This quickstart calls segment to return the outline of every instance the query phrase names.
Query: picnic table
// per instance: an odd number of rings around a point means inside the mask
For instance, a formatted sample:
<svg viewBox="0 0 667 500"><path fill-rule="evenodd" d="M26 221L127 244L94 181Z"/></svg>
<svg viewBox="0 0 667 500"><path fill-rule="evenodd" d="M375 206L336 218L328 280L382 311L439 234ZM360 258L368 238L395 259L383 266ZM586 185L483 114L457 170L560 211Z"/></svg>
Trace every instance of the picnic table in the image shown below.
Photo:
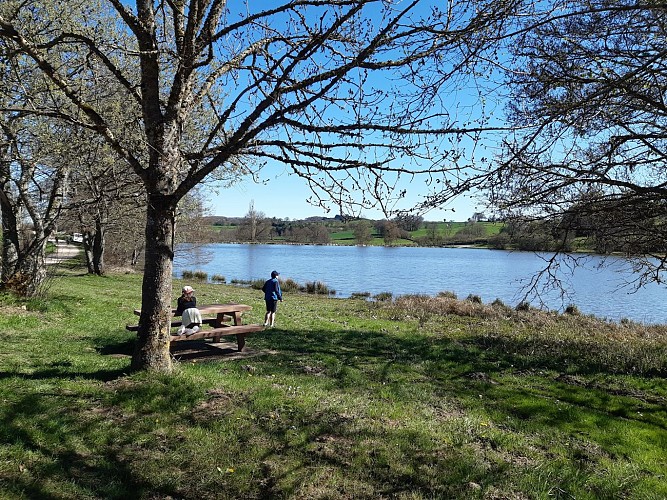
<svg viewBox="0 0 667 500"><path fill-rule="evenodd" d="M169 342L187 341L210 338L215 342L219 342L221 336L236 335L238 351L242 351L245 345L245 336L256 331L261 331L265 328L259 324L242 324L242 314L252 309L250 305L231 303L225 304L213 304L197 306L202 316L202 324L198 332L188 335L177 335L172 332ZM171 321L171 329L183 325L180 320ZM138 331L139 325L129 325L125 328L131 331ZM134 314L140 317L142 309L135 309ZM177 311L174 307L172 314Z"/></svg>

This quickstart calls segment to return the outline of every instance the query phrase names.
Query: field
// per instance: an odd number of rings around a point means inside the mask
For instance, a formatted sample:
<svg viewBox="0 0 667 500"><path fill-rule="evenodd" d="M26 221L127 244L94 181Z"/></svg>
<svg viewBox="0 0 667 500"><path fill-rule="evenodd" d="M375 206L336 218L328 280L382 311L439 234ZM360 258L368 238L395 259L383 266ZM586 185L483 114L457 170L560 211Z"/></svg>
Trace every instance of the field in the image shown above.
<svg viewBox="0 0 667 500"><path fill-rule="evenodd" d="M467 222L429 222L417 230L408 232L410 239L397 239L391 242L394 246L411 246L416 244L414 240L430 236L435 236L439 238L456 240L456 234L467 226ZM330 230L330 243L340 245L357 245L353 229L341 222L328 222L324 225ZM234 241L236 237L236 226L228 225L212 225L212 231L225 241ZM476 239L482 241L491 236L498 234L503 227L503 223L493 222L480 222L479 225L484 228L484 235ZM367 243L371 245L385 245L385 240L373 229L371 240ZM275 243L285 241L284 237L273 236L270 241Z"/></svg>
<svg viewBox="0 0 667 500"><path fill-rule="evenodd" d="M131 311L140 305L141 276L127 273L94 278L74 269L51 279L44 297L25 302L3 294L0 309L0 331L4 332L0 354L0 498L99 499L169 499L272 498L371 499L482 498L489 499L606 498L659 499L667 496L667 328L608 323L584 316L525 311L448 297L408 297L380 302L289 294L279 308L276 328L249 336L247 353L197 344L198 350L178 351L175 374L168 376L128 372L134 336L123 327L137 320ZM261 322L263 299L256 290L228 285L197 284L199 303L239 301L254 306L245 321Z"/></svg>

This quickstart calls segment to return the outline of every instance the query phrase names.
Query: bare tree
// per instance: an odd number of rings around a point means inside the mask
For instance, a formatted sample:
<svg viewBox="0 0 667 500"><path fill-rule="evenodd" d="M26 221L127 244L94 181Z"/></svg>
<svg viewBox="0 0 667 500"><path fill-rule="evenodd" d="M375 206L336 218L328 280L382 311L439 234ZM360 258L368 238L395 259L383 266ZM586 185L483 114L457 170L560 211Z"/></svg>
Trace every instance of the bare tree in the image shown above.
<svg viewBox="0 0 667 500"><path fill-rule="evenodd" d="M63 161L70 165L71 169L68 185L66 202L59 223L60 227L66 227L83 235L83 246L89 273L100 275L104 274L107 237L124 233L127 226L132 226L135 219L145 211L145 194L135 173L118 164L118 159L100 137L84 129L78 129L71 132L67 137L67 142L62 149Z"/></svg>
<svg viewBox="0 0 667 500"><path fill-rule="evenodd" d="M0 43L0 105L5 110L0 112L0 207L3 233L1 285L25 296L37 295L46 277L45 250L47 240L56 229L56 220L61 210L70 167L61 161L60 149L64 142L59 138L64 129L34 119L30 116L10 108L36 103L48 96L44 88L31 72L23 69L5 45Z"/></svg>
<svg viewBox="0 0 667 500"><path fill-rule="evenodd" d="M254 200L251 200L248 211L239 223L237 227L237 237L239 241L248 241L254 243L258 241L266 240L269 238L271 229L271 224L264 213L255 209L254 206Z"/></svg>
<svg viewBox="0 0 667 500"><path fill-rule="evenodd" d="M443 9L439 1L414 0L396 3L377 0L281 0L268 7L250 2L231 4L222 0L136 1L134 7L121 0L106 0L118 16L111 30L91 30L89 18L81 15L81 28L28 30L28 20L47 15L43 1L5 2L0 8L0 36L27 56L56 85L77 111L61 110L61 117L98 132L140 178L147 195L146 256L140 325L132 367L170 371L169 338L174 221L179 199L214 172L223 179L234 179L245 174L256 175L265 162L280 162L311 185L314 203L323 204L330 198L340 205L378 206L387 212L405 192L392 190L402 175L422 174L458 184L461 156L457 146L465 135L474 138L486 125L471 122L480 115L447 108L449 97L458 88L465 89L474 63L498 36L519 0L454 0ZM124 107L137 109L140 120L124 121L108 114L90 97L91 88L113 78L125 88ZM103 77L90 81L87 60L107 70ZM85 12L88 4L83 2L76 7ZM133 140L139 130L142 144Z"/></svg>
<svg viewBox="0 0 667 500"><path fill-rule="evenodd" d="M564 234L561 239L564 248L575 233L595 236L599 251L613 248L627 253L639 287L650 281L662 282L667 265L667 111L664 100L667 89L667 53L662 42L667 28L667 11L662 5L621 0L614 2L595 0L570 2L566 8L537 23L527 24L513 46L516 70L510 74L510 119L522 129L506 141L502 162L491 178L491 190L494 202L505 214L517 219L547 219Z"/></svg>

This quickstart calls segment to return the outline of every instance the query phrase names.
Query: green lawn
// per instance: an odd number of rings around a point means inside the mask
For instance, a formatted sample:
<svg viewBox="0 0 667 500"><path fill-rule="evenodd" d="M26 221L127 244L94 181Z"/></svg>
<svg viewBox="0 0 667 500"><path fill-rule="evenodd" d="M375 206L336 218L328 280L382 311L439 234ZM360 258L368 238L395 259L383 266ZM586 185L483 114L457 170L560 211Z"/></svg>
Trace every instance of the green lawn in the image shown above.
<svg viewBox="0 0 667 500"><path fill-rule="evenodd" d="M659 499L667 496L667 328L605 323L586 317L517 311L451 299L408 298L380 303L290 293L279 307L276 328L248 337L248 353L239 357L209 346L194 354L179 353L173 376L128 372L133 336L123 326L137 321L131 310L140 306L141 276L128 274L95 277L76 272L50 279L44 298L27 302L1 295L0 328L4 335L0 356L0 498L22 499L141 498L291 498L368 499L497 498ZM261 322L263 301L257 290L227 285L197 284L199 303L236 301L253 305L248 322Z"/></svg>

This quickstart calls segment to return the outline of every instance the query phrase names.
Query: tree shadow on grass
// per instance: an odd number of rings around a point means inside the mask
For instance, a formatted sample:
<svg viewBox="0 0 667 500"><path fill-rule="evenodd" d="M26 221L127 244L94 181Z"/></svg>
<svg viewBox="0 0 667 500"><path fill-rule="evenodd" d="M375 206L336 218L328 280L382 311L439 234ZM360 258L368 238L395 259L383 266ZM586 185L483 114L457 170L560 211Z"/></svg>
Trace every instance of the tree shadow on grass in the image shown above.
<svg viewBox="0 0 667 500"><path fill-rule="evenodd" d="M79 497L100 498L137 498L147 491L164 499L175 493L171 489L148 484L132 470L137 467L124 457L134 441L138 440L137 431L129 427L111 434L111 444L101 446L97 439L101 432L109 432L108 417L106 413L88 405L82 405L79 395L55 394L28 394L3 407L0 420L0 438L3 443L11 443L12 448L23 453L29 452L31 457L26 466L6 468L3 472L4 481L0 481L0 492L24 498L74 498ZM39 433L30 430L39 428Z"/></svg>
<svg viewBox="0 0 667 500"><path fill-rule="evenodd" d="M265 336L261 339L275 349L300 355L308 354L331 355L350 362L361 357L380 358L391 360L421 362L453 362L469 368L471 372L502 372L508 369L531 371L547 370L585 375L632 375L662 379L667 378L667 354L653 353L653 361L642 360L643 352L629 353L627 344L593 344L585 339L564 341L560 339L538 338L528 340L482 334L453 339L436 335L421 334L397 336L382 332L358 331L344 331L338 332L305 330L288 332L278 335Z"/></svg>
<svg viewBox="0 0 667 500"><path fill-rule="evenodd" d="M173 342L170 348L170 352L176 361L184 362L229 361L254 357L272 353L272 351L258 349L252 346L248 341L244 350L239 352L235 341L223 341L215 343L201 339L197 340L188 340ZM111 343L98 348L97 351L102 355L108 356L131 357L134 350L135 340L132 338L124 341Z"/></svg>
<svg viewBox="0 0 667 500"><path fill-rule="evenodd" d="M298 359L303 364L320 365L319 372L327 373L342 387L352 387L374 382L389 382L413 378L418 384L454 398L464 397L471 401L480 399L479 405L524 420L534 419L556 426L567 426L580 416L576 412L564 411L558 401L566 402L582 411L603 414L611 421L620 417L628 418L663 429L667 428L667 385L664 392L648 393L633 389L621 391L611 383L605 385L604 380L620 375L634 375L631 357L612 367L601 361L611 355L593 351L586 341L569 341L566 347L562 341L540 339L541 348L523 340L514 341L510 338L497 339L482 335L472 335L454 340L432 335L395 336L380 332L356 331L330 332L309 330L270 337L270 346L280 352L281 369L285 371L295 370L290 360ZM667 375L664 371L654 370L640 377L660 379ZM626 346L618 345L616 349L623 351ZM485 396L490 396L488 405Z"/></svg>
<svg viewBox="0 0 667 500"><path fill-rule="evenodd" d="M0 380L18 377L29 380L67 379L80 379L95 380L103 382L108 382L117 379L128 374L128 369L98 370L90 372L78 371L73 371L64 366L60 367L55 366L52 368L48 368L34 371L30 373L21 373L4 371L0 371Z"/></svg>
<svg viewBox="0 0 667 500"><path fill-rule="evenodd" d="M238 390L226 388L223 413L210 405L211 414L186 421L213 436L222 429L234 428L231 456L235 455L256 481L239 490L259 499L297 495L317 497L396 497L402 494L441 498L480 497L493 486L496 493L520 493L521 487L508 483L507 475L515 478L530 475L531 463L508 475L507 468L515 466L500 452L511 453L513 449L492 449L482 431L467 432L465 446L432 439L428 426L411 425L411 421L394 421L346 408L334 398L315 408L297 403L287 396L275 400L282 404L275 418L267 415L266 391L272 383L258 375L256 384ZM269 373L283 373L288 378L317 376L352 401L358 393L361 407L374 398L392 400L392 392L403 406L414 405L416 413L428 404L447 404L452 400L463 406L463 416L433 414L447 425L458 418L466 420L469 414L495 415L507 429L506 416L519 421L532 421L535 428L571 437L573 423L583 435L606 432L609 442L628 441L621 426L608 425L598 417L617 418L607 401L615 395L587 387L568 387L575 411L564 412L553 391L560 391L559 382L544 376L544 385L520 387L521 374L515 367L518 360L527 378L538 379L536 372L550 366L566 368L564 361L526 358L519 345L496 345L474 335L458 340L420 334L397 336L382 332L305 330L275 331L254 336L252 349L278 351L274 356L260 357L254 362ZM0 437L36 454L29 474L10 473L6 476L14 489L37 498L55 498L53 484L78 488L89 496L104 498L163 498L169 496L195 498L234 498L234 483L219 491L220 476L198 473L215 462L216 457L193 457L166 486L163 477L154 480L144 472L154 467L175 466L166 459L182 446L187 434L156 434L149 423L194 407L202 399L188 377L122 381L109 388L112 394L104 406L91 400L82 409L77 396L29 394L10 402L0 412ZM133 340L102 346L101 353L132 352ZM554 480L563 491L583 491L585 484L564 484ZM655 421L642 420L643 424L664 426L664 419L656 410ZM53 376L65 376L67 366L52 366ZM573 455L565 466L575 471L581 465ZM592 374L605 373L595 361L589 368ZM384 395L377 395L378 382L386 382ZM58 439L46 440L37 436L52 432ZM134 417L127 417L121 408L133 408ZM261 443L264 448L255 455L247 455ZM480 492L470 491L470 482L480 485ZM238 415L253 416L239 425ZM100 431L109 433L108 439L98 439ZM304 371L305 366L322 368L314 372ZM89 445L85 456L80 453L83 443ZM507 383L512 376L520 383ZM28 432L32 425L41 432ZM633 485L626 485L628 497Z"/></svg>
<svg viewBox="0 0 667 500"><path fill-rule="evenodd" d="M135 341L132 337L132 339L127 339L121 342L115 342L104 345L96 349L98 353L102 355L113 356L131 356L134 349Z"/></svg>

